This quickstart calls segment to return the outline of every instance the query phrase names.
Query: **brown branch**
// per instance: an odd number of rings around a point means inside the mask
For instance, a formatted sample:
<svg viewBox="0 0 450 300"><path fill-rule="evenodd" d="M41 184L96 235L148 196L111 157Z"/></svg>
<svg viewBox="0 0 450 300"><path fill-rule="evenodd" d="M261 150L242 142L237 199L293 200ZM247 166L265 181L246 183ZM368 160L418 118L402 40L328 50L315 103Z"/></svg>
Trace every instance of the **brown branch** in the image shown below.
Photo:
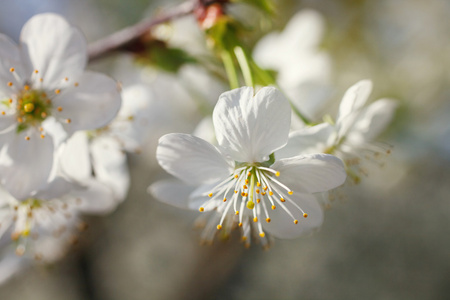
<svg viewBox="0 0 450 300"><path fill-rule="evenodd" d="M193 0L184 2L165 13L155 18L143 20L143 21L114 33L89 45L88 52L89 61L91 62L104 56L120 48L137 40L148 32L152 27L193 13L198 5L203 5L203 1Z"/></svg>

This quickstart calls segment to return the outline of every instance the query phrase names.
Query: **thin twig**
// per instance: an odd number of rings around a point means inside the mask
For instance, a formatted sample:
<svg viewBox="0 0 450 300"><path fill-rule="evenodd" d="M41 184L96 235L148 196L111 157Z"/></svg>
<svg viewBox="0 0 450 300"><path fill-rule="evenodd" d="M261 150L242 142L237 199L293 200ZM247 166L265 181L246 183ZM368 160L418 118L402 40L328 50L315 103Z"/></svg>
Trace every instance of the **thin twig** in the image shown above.
<svg viewBox="0 0 450 300"><path fill-rule="evenodd" d="M148 32L151 28L155 26L177 18L191 14L195 9L199 3L199 1L191 0L193 1L184 2L164 14L152 19L147 19L129 27L125 28L89 45L88 51L89 61L91 62L106 55L118 49L123 46L132 42L138 39Z"/></svg>

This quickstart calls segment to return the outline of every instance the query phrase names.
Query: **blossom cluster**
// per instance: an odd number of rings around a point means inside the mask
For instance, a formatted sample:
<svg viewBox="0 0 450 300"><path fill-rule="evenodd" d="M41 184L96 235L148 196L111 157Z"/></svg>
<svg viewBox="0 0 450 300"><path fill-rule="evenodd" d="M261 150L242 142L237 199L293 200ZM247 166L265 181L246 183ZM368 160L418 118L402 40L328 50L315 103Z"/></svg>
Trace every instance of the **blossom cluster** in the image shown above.
<svg viewBox="0 0 450 300"><path fill-rule="evenodd" d="M130 181L126 153L151 152L152 137L157 137L156 159L161 167L176 178L152 183L148 190L157 199L168 204L210 215L204 224L202 240L212 242L219 231L227 237L237 228L246 247L254 240L266 247L274 238L295 238L315 230L321 226L324 216L321 197L347 181L358 182L365 172L363 162L379 162L379 157L391 150L375 141L392 119L395 107L395 101L383 99L367 104L372 87L371 81L363 80L350 87L342 99L336 119L326 116L323 123L316 122L332 94L330 57L318 48L324 27L322 18L314 11L304 11L294 17L282 33L270 33L256 45L251 56L237 42L231 46L219 43L213 27L202 23L208 39L215 39L213 47L222 59L232 89L227 91L223 83L212 78L206 69L189 66L165 65L177 74L147 76L149 68L122 67L117 76L126 69L141 75L121 84L101 73L85 70L88 61L87 44L83 34L59 15L45 14L34 16L24 25L18 45L5 35L0 36L0 283L33 261L48 263L61 258L86 225L82 220L84 214L105 214L114 210L126 197ZM166 124L166 130L189 122L188 114L197 112L196 107L207 115L193 133L171 133L160 136L162 124ZM235 60L241 68L247 86L236 87L240 77L232 78ZM216 8L212 24L220 22L223 12ZM191 51L202 55L209 50L205 47ZM252 72L259 76L260 82L253 81ZM272 79L267 69L273 70L276 76ZM177 44L175 37L166 43ZM198 84L207 81L208 88Z"/></svg>

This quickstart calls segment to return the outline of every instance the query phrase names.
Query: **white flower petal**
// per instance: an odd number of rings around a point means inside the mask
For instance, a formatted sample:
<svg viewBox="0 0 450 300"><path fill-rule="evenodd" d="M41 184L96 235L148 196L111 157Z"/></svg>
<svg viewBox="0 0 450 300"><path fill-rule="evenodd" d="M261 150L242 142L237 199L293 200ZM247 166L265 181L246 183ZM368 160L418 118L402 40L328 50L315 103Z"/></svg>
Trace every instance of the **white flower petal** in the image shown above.
<svg viewBox="0 0 450 300"><path fill-rule="evenodd" d="M79 130L86 130L99 128L107 124L116 116L121 104L121 97L116 82L111 78L103 74L94 72L85 72L80 79L78 86L69 88L53 99L55 108L53 114L55 118L70 119L70 124L64 123L64 127L69 134ZM62 107L62 112L57 111L56 107Z"/></svg>
<svg viewBox="0 0 450 300"><path fill-rule="evenodd" d="M271 219L270 223L263 222L263 229L275 237L281 238L292 239L311 232L321 226L323 222L323 211L313 195L307 194L299 194L297 193L289 197L309 216L305 219L301 211L288 201L284 203L285 207L289 210L298 221L296 225L291 217L280 205L274 210L269 211L269 215Z"/></svg>
<svg viewBox="0 0 450 300"><path fill-rule="evenodd" d="M373 141L387 126L390 121L391 121L397 105L394 101L387 99L381 99L376 101L361 111L361 112L353 125L347 133L346 139L346 143L357 145Z"/></svg>
<svg viewBox="0 0 450 300"><path fill-rule="evenodd" d="M55 177L36 193L35 197L39 199L50 200L62 197L68 193L74 188L74 184L61 177L57 176L59 177Z"/></svg>
<svg viewBox="0 0 450 300"><path fill-rule="evenodd" d="M4 283L10 279L18 273L24 268L26 264L24 259L14 254L3 255L0 261L0 284Z"/></svg>
<svg viewBox="0 0 450 300"><path fill-rule="evenodd" d="M112 190L104 184L94 179L93 179L85 183L86 185L85 187L72 191L71 195L81 200L80 205L76 207L82 212L88 214L105 214L109 213L116 208L117 202L114 198Z"/></svg>
<svg viewBox="0 0 450 300"><path fill-rule="evenodd" d="M158 181L149 186L147 190L153 196L160 201L174 206L179 208L186 209L190 209L188 205L188 198L190 194L194 191L196 187L187 185L181 181L172 179L173 180L164 180Z"/></svg>
<svg viewBox="0 0 450 300"><path fill-rule="evenodd" d="M100 137L94 139L91 144L92 163L95 175L98 180L112 189L117 201L123 201L127 194L130 182L129 174L126 155L122 150L117 140L107 137Z"/></svg>
<svg viewBox="0 0 450 300"><path fill-rule="evenodd" d="M68 23L65 19L58 15L50 13L35 15L24 26L21 33L21 39L23 58L29 65L29 74L31 75L34 70L38 70L40 75L35 78L43 78L43 83L46 88L52 89L61 86L66 76L70 80L77 80L84 70L87 60L87 46L85 38L79 30Z"/></svg>
<svg viewBox="0 0 450 300"><path fill-rule="evenodd" d="M232 173L232 166L214 146L199 138L186 134L176 133L174 134L167 134L160 138L158 147L156 152L156 156L159 163L167 172L190 184L195 184L210 183L224 178Z"/></svg>
<svg viewBox="0 0 450 300"><path fill-rule="evenodd" d="M280 176L277 179L281 182L289 187L293 192L310 193L323 192L334 188L343 184L346 178L346 173L343 162L338 158L334 156L325 154L311 154L313 155L298 156L277 161L270 167L280 172Z"/></svg>
<svg viewBox="0 0 450 300"><path fill-rule="evenodd" d="M1 98L9 98L17 89L21 89L23 85L25 79L23 65L21 61L20 52L18 46L8 37L0 33L0 100L4 100ZM12 87L8 86L8 82L14 83ZM14 75L10 70L14 68Z"/></svg>
<svg viewBox="0 0 450 300"><path fill-rule="evenodd" d="M236 161L243 162L260 162L268 160L270 154L284 146L287 142L290 126L291 110L288 102L278 90L272 87L265 87L260 90L253 97L253 88L249 87L243 87L222 94L219 99L213 113L213 119L217 140L222 149Z"/></svg>
<svg viewBox="0 0 450 300"><path fill-rule="evenodd" d="M315 126L304 128L290 134L288 142L286 146L276 152L275 155L276 159L285 158L306 154L319 153L324 152L328 146L335 132L333 126L328 123L322 123Z"/></svg>
<svg viewBox="0 0 450 300"><path fill-rule="evenodd" d="M85 132L78 132L68 139L64 145L61 156L59 161L61 168L62 172L71 179L76 180L74 181L82 182L90 179L92 171L88 145L88 141L87 136Z"/></svg>
<svg viewBox="0 0 450 300"><path fill-rule="evenodd" d="M40 137L40 133L33 129L29 129L18 134L15 132L10 133L11 140L4 148L0 156L0 172L3 186L18 200L23 200L31 196L32 192L38 190L47 180L52 169L54 149L52 137L48 136L43 139ZM24 139L29 136L29 140Z"/></svg>
<svg viewBox="0 0 450 300"><path fill-rule="evenodd" d="M3 132L9 131L13 129L12 127L17 123L17 116L13 115L0 115L0 135L2 131Z"/></svg>
<svg viewBox="0 0 450 300"><path fill-rule="evenodd" d="M337 119L336 124L343 122L349 115L356 112L362 108L365 104L372 90L372 82L369 80L361 80L349 88L346 92L340 104L338 115Z"/></svg>

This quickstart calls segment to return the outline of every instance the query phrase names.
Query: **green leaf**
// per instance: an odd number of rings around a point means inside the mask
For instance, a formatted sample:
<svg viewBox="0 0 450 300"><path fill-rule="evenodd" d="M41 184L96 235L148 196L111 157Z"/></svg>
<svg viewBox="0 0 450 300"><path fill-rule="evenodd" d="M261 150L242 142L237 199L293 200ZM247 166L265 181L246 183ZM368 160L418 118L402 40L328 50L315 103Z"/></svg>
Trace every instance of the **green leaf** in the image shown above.
<svg viewBox="0 0 450 300"><path fill-rule="evenodd" d="M198 61L183 50L178 48L170 48L164 43L160 41L153 41L146 45L146 51L138 55L137 59L136 59L138 63L147 64L161 69L166 71L175 73L185 64L191 63L195 63Z"/></svg>
<svg viewBox="0 0 450 300"><path fill-rule="evenodd" d="M266 13L270 15L274 15L275 13L275 5L272 0L232 0L232 2L238 3L242 3L250 5L257 8Z"/></svg>

